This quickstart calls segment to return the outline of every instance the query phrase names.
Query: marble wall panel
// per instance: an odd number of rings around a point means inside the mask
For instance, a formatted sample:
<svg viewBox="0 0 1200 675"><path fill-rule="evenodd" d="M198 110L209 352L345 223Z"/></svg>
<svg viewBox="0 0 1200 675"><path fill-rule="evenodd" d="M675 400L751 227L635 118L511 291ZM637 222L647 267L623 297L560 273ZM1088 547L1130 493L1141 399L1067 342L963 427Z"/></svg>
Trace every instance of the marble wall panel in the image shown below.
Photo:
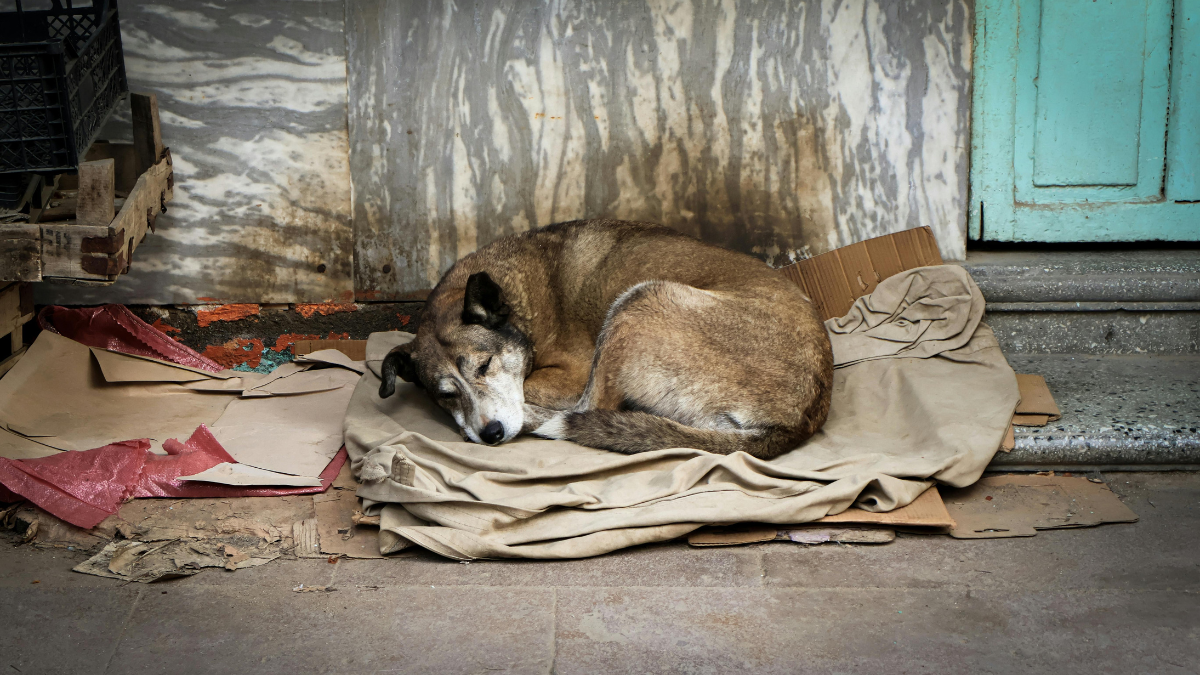
<svg viewBox="0 0 1200 675"><path fill-rule="evenodd" d="M188 0L121 1L119 7L130 90L157 93L164 141L172 151L176 176L174 201L135 254L131 272L111 287L96 289L40 284L39 301L71 304L109 302L165 304L203 302L314 302L351 300L353 243L348 152L344 4L342 0L253 0L192 2ZM106 130L110 138L128 137L128 104Z"/></svg>
<svg viewBox="0 0 1200 675"><path fill-rule="evenodd" d="M354 210L356 288L380 299L431 286L457 258L498 237L552 222L602 216L659 222L780 264L874 236L922 225L932 226L947 260L964 257L972 16L971 0L370 0L347 3L350 144Z"/></svg>

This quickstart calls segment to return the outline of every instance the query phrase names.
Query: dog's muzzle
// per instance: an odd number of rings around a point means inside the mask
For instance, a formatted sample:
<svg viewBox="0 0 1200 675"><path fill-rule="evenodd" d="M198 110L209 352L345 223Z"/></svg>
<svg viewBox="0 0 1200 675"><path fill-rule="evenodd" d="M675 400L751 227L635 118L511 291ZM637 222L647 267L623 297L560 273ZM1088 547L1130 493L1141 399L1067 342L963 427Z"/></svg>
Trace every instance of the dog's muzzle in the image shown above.
<svg viewBox="0 0 1200 675"><path fill-rule="evenodd" d="M493 420L486 425L480 432L480 438L485 444L493 445L501 441L505 435L505 429L501 422Z"/></svg>

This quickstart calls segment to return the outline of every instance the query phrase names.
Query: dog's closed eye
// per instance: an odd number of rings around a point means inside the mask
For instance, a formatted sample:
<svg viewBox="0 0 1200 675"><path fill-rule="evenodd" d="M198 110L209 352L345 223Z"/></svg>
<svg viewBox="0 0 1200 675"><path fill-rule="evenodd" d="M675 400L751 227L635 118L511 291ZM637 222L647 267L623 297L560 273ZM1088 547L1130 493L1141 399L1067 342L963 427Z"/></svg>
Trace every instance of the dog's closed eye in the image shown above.
<svg viewBox="0 0 1200 675"><path fill-rule="evenodd" d="M492 361L493 357L489 356L483 363L479 368L476 375L478 378L482 378L486 376L489 367Z"/></svg>
<svg viewBox="0 0 1200 675"><path fill-rule="evenodd" d="M446 381L440 383L435 395L440 399L450 399L459 395L459 391L456 385L452 382Z"/></svg>

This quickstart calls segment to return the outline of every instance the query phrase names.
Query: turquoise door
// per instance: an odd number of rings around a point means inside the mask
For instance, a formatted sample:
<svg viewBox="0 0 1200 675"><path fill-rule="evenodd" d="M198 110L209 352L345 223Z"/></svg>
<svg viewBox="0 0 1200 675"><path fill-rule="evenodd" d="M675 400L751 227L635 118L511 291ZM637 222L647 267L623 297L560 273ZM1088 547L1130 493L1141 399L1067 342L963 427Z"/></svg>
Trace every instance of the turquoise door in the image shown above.
<svg viewBox="0 0 1200 675"><path fill-rule="evenodd" d="M1200 241L1200 0L977 0L969 232L973 240L1022 242Z"/></svg>

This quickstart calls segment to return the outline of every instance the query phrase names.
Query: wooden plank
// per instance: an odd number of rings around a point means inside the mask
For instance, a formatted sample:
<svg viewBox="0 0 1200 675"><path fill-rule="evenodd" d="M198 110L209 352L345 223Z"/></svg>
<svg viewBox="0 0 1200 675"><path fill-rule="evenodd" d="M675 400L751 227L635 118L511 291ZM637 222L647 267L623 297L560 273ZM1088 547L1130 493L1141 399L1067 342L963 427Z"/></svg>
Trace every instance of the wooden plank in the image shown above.
<svg viewBox="0 0 1200 675"><path fill-rule="evenodd" d="M113 229L123 233L122 251L127 265L132 262L132 255L153 225L163 206L173 198L173 172L171 156L168 150L160 161L140 176L134 186L113 223Z"/></svg>
<svg viewBox="0 0 1200 675"><path fill-rule="evenodd" d="M109 225L114 218L115 164L113 158L81 163L79 167L79 188L76 207L76 220L82 225Z"/></svg>
<svg viewBox="0 0 1200 675"><path fill-rule="evenodd" d="M86 272L81 266L85 255L89 257L108 257L102 254L85 254L82 249L84 238L107 238L111 232L109 227L81 225L71 221L48 223L42 225L42 247L41 252L43 277L107 281L109 275Z"/></svg>
<svg viewBox="0 0 1200 675"><path fill-rule="evenodd" d="M132 189L137 179L143 171L139 171L139 161L136 151L136 146L129 143L116 143L105 141L96 141L89 149L86 157L87 161L93 161L105 159L113 159L115 164L115 192L118 197L126 196Z"/></svg>
<svg viewBox="0 0 1200 675"><path fill-rule="evenodd" d="M29 300L28 284L18 283L13 283L0 290L0 336L20 330L22 326L33 318L33 308ZM22 343L16 342L13 347L14 351L20 347Z"/></svg>
<svg viewBox="0 0 1200 675"><path fill-rule="evenodd" d="M139 175L159 163L163 155L164 148L162 143L157 100L155 94L131 94L130 99L132 115L134 146L138 164Z"/></svg>
<svg viewBox="0 0 1200 675"><path fill-rule="evenodd" d="M29 223L10 223L0 225L0 283L12 281L41 281L42 275L41 250L41 230L38 225Z"/></svg>

